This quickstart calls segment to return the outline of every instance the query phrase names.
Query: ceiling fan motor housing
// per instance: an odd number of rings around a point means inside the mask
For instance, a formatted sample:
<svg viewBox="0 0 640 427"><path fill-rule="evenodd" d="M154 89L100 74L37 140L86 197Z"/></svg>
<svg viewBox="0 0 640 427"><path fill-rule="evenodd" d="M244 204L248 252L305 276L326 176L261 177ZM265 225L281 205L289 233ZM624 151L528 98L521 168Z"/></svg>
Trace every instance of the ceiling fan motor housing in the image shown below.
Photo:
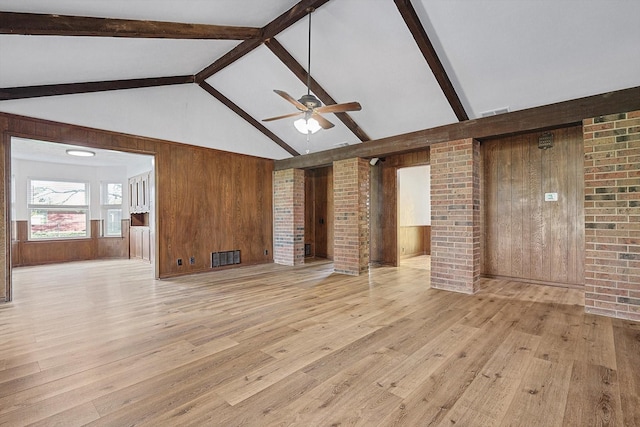
<svg viewBox="0 0 640 427"><path fill-rule="evenodd" d="M322 105L320 100L315 97L315 96L310 94L306 94L301 97L298 101L309 109L311 110L319 107Z"/></svg>

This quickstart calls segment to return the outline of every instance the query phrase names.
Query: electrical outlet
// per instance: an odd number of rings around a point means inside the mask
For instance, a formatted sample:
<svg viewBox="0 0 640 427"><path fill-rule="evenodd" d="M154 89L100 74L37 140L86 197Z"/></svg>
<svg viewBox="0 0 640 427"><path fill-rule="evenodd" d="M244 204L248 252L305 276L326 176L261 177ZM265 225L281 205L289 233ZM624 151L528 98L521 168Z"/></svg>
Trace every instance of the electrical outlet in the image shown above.
<svg viewBox="0 0 640 427"><path fill-rule="evenodd" d="M177 259L177 264L178 266L182 266L183 262L182 259L178 258L180 259Z"/></svg>
<svg viewBox="0 0 640 427"><path fill-rule="evenodd" d="M194 265L195 263L195 257L190 257L189 261L191 265Z"/></svg>

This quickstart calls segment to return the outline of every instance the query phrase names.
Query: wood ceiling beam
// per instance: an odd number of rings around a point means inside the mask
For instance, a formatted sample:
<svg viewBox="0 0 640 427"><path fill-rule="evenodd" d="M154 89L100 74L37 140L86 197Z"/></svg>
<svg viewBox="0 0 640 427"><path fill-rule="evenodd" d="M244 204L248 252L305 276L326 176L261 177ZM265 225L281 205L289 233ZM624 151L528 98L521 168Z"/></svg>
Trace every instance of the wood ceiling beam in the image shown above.
<svg viewBox="0 0 640 427"><path fill-rule="evenodd" d="M302 0L290 9L276 18L260 30L260 34L259 38L246 40L224 55L203 70L196 74L196 82L200 83L257 48L267 40L275 36L307 15L309 8L316 9L330 0Z"/></svg>
<svg viewBox="0 0 640 427"><path fill-rule="evenodd" d="M308 74L304 67L295 60L291 55L274 37L264 42L265 44L296 76L306 87ZM369 137L347 113L334 113L336 117L344 123L354 134L357 137L363 142L370 141ZM309 82L311 91L315 93L324 105L338 104L321 86L312 76Z"/></svg>
<svg viewBox="0 0 640 427"><path fill-rule="evenodd" d="M228 26L135 20L44 14L0 12L0 34L71 36L117 37L138 38L202 39L231 40L245 40L257 38L261 33L261 29L248 27Z"/></svg>
<svg viewBox="0 0 640 427"><path fill-rule="evenodd" d="M469 119L468 115L465 110L456 91L451 82L448 75L433 46L410 0L394 0L399 11L429 66L440 87L459 121L464 121Z"/></svg>
<svg viewBox="0 0 640 427"><path fill-rule="evenodd" d="M300 154L294 149L272 132L225 96L214 88L208 83L203 81L198 84L211 95L217 99L227 107L233 111L258 130L290 154L294 156L299 156Z"/></svg>
<svg viewBox="0 0 640 427"><path fill-rule="evenodd" d="M150 78L92 82L30 86L6 88L0 88L0 100L9 100L64 95L86 93L117 90L141 88L194 83L194 76L186 75L181 76Z"/></svg>
<svg viewBox="0 0 640 427"><path fill-rule="evenodd" d="M582 119L617 113L640 110L640 87L626 89L528 109L422 130L355 145L305 155L289 159L275 160L275 170L294 168L305 169L330 165L335 161L357 157L366 158L381 157L426 149L433 144L468 138L481 139L505 135L549 129L582 123Z"/></svg>
<svg viewBox="0 0 640 427"><path fill-rule="evenodd" d="M195 75L195 81L205 90L281 147L293 156L297 157L301 155L285 142L246 112L207 83L206 79L238 60L301 19L307 16L309 9L315 9L327 3L330 0L302 0L287 11L276 18L260 30L260 38L245 40L213 63Z"/></svg>

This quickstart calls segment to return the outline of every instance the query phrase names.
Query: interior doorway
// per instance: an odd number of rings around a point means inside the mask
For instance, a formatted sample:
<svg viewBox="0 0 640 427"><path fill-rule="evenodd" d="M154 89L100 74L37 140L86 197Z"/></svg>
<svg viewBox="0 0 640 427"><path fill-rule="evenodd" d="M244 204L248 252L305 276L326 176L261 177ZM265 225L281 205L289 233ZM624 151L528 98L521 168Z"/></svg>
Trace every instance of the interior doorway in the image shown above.
<svg viewBox="0 0 640 427"><path fill-rule="evenodd" d="M305 171L305 257L329 259L333 260L333 166L319 168Z"/></svg>
<svg viewBox="0 0 640 427"><path fill-rule="evenodd" d="M10 223L11 240L9 245L11 269L20 267L73 261L118 258L129 258L131 225L130 214L131 198L129 182L130 177L145 173L151 178L148 183L147 228L149 237L155 236L155 164L153 155L149 155L84 147L12 136L10 140L11 146L11 187ZM7 297L11 299L11 280L8 276ZM152 271L156 272L155 256L147 260L152 265ZM155 243L150 243L149 252L155 253Z"/></svg>
<svg viewBox="0 0 640 427"><path fill-rule="evenodd" d="M430 164L417 166L397 168L397 257L400 266L424 269L430 269L431 239L431 208L430 185Z"/></svg>

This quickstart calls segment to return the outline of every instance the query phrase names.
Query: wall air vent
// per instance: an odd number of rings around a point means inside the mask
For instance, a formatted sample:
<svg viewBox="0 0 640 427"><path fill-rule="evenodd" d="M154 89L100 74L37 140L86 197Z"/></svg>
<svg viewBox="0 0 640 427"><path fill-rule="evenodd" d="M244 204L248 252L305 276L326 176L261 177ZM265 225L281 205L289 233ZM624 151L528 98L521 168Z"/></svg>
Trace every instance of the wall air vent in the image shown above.
<svg viewBox="0 0 640 427"><path fill-rule="evenodd" d="M233 250L227 251L215 252L211 253L211 268L215 268L223 266L236 264L240 264L241 262L240 250Z"/></svg>
<svg viewBox="0 0 640 427"><path fill-rule="evenodd" d="M544 133L539 137L538 142L538 148L544 150L548 149L553 147L553 133L547 132L548 133Z"/></svg>

